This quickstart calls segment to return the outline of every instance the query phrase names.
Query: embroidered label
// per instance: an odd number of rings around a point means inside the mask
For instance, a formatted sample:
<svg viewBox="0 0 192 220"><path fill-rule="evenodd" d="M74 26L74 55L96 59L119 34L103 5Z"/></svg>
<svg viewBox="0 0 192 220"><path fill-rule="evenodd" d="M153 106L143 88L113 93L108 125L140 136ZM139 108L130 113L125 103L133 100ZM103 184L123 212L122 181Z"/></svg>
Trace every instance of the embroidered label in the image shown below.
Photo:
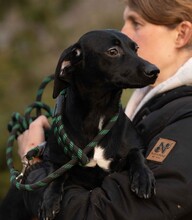
<svg viewBox="0 0 192 220"><path fill-rule="evenodd" d="M146 159L149 160L159 162L163 162L167 156L168 156L171 151L175 146L176 142L172 140L168 139L160 138L157 142L154 147L149 154Z"/></svg>

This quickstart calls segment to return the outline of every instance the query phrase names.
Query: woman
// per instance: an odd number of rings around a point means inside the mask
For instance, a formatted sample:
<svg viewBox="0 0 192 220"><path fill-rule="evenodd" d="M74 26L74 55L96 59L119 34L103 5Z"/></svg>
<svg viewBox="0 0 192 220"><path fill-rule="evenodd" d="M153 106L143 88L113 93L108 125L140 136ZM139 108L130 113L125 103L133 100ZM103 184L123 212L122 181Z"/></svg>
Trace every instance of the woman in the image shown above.
<svg viewBox="0 0 192 220"><path fill-rule="evenodd" d="M156 195L151 198L146 200L137 198L129 189L129 179L125 172L119 173L115 173L105 178L101 187L97 188L90 192L78 186L74 186L65 190L62 206L62 212L59 219L102 219L141 220L166 220L170 219L187 220L191 219L192 213L192 162L191 158L192 152L192 61L192 0L127 0L124 15L125 22L122 32L126 34L136 42L139 46L138 55L146 59L155 64L160 68L161 72L155 84L146 88L136 90L132 96L126 108L126 112L133 122L144 141L147 148L146 156L149 166L154 173L157 181L156 188ZM18 138L19 146L19 152L22 158L30 148L44 141L43 133L45 128L49 127L47 120L43 115L33 122L28 130ZM30 206L30 198L26 203Z"/></svg>

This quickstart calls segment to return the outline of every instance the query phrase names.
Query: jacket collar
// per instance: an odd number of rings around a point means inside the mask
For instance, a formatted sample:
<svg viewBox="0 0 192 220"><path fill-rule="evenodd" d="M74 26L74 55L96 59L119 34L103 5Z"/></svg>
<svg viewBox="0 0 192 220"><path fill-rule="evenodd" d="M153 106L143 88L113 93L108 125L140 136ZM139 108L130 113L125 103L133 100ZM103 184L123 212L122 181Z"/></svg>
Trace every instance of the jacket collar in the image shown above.
<svg viewBox="0 0 192 220"><path fill-rule="evenodd" d="M149 86L140 89L136 89L130 99L126 107L125 112L128 117L129 117L132 121L136 114L146 102L148 102L150 99L159 94L170 90L184 85L192 85L192 58L190 58L184 65L180 67L176 73L171 77L165 81L156 86L157 87L152 88Z"/></svg>

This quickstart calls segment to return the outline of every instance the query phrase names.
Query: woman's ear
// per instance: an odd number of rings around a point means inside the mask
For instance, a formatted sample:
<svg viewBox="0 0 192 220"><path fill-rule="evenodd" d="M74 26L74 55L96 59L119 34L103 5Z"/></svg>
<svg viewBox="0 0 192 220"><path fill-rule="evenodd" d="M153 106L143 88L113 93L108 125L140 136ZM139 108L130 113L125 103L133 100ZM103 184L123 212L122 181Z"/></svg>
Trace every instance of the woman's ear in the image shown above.
<svg viewBox="0 0 192 220"><path fill-rule="evenodd" d="M176 27L177 33L176 44L176 48L180 48L185 46L189 43L192 38L192 23L188 21L184 21L182 22Z"/></svg>

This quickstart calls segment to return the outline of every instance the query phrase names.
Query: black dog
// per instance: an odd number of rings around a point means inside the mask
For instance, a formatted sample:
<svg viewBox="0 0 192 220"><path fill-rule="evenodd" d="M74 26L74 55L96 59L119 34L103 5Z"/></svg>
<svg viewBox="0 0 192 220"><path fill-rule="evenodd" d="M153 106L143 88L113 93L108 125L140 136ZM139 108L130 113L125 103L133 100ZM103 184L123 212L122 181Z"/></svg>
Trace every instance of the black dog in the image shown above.
<svg viewBox="0 0 192 220"><path fill-rule="evenodd" d="M152 173L146 165L144 157L142 154L143 145L132 124L124 113L123 109L119 106L122 90L126 88L140 88L154 83L159 72L158 68L137 56L138 45L123 34L115 30L99 30L89 32L82 36L79 41L64 51L59 60L56 70L55 76L53 98L58 97L61 91L67 88L67 92L65 100L58 104L62 106L61 111L62 119L67 135L77 146L82 147L87 145L109 121L113 115L119 112L119 117L115 124L106 136L105 136L88 156L90 161L87 165L83 166L76 165L63 177L51 183L45 190L42 199L42 205L40 211L41 218L53 219L59 210L60 195L62 194L63 184L68 184L72 183L80 184L89 189L91 189L99 185L104 177L110 172L123 170L127 170L130 178L131 189L140 197L148 198L153 194L155 181ZM51 136L48 141L49 158L52 162L52 166L53 170L70 160L63 152L63 149L58 145L55 137Z"/></svg>
<svg viewBox="0 0 192 220"><path fill-rule="evenodd" d="M138 46L130 39L126 35L114 30L101 30L89 32L82 36L79 41L64 51L60 58L56 69L53 96L54 98L58 97L56 114L61 113L62 117L62 123L69 138L78 146L83 149L106 125L114 115L118 113L118 119L110 130L91 152L88 153L89 162L84 166L78 164L71 168L69 172L53 181L44 189L38 190L35 196L33 192L29 193L28 197L34 204L28 205L31 213L35 213L39 212L39 219L59 219L56 215L60 209L61 196L63 192L63 187L72 184L79 184L90 190L98 186L102 183L103 179L108 173L116 171L127 170L130 180L130 187L140 198L149 198L154 192L155 180L152 173L145 163L145 159L142 153L144 147L140 138L134 128L131 122L124 113L123 109L119 106L122 90L126 88L140 88L154 83L157 77L159 70L153 65L137 56L137 52ZM15 188L11 188L0 210L0 215L2 219L29 219L31 215L24 207L24 202L21 195L22 191L15 191ZM52 172L62 165L68 162L71 158L64 154L63 149L58 143L53 131L52 131L47 141L47 146L43 155L45 167L47 174ZM66 88L66 93L65 98L59 93ZM38 212L36 207L39 201L41 205ZM17 203L12 202L14 197L18 199ZM13 204L11 212L7 209ZM31 183L28 177L25 182Z"/></svg>

